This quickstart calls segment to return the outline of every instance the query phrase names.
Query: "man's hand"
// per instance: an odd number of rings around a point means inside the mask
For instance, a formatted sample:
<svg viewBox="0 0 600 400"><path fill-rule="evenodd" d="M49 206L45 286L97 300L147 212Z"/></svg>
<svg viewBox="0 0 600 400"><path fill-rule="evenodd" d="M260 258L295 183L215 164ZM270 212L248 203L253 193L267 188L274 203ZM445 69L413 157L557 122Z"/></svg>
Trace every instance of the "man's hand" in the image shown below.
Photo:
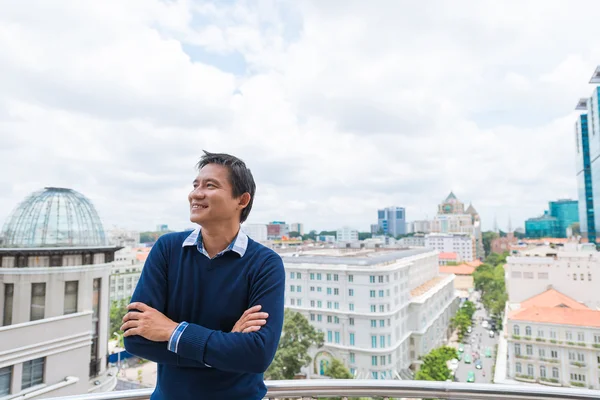
<svg viewBox="0 0 600 400"><path fill-rule="evenodd" d="M178 324L167 317L155 309L141 302L134 302L127 306L127 310L139 310L139 312L133 311L129 311L123 318L124 323L121 327L121 330L124 331L124 337L138 335L155 342L167 342L178 325Z"/></svg>
<svg viewBox="0 0 600 400"><path fill-rule="evenodd" d="M263 312L259 312L262 307L260 305L256 305L245 311L241 317L236 323L233 328L231 332L238 332L247 333L259 331L262 326L266 324L266 320L268 317L268 313Z"/></svg>

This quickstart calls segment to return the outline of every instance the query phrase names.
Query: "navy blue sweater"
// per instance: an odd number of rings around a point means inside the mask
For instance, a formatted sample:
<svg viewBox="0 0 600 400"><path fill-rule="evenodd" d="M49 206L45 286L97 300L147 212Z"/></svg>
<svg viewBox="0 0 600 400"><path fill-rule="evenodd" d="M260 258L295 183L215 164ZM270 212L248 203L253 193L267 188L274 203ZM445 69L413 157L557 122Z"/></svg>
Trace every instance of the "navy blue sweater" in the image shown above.
<svg viewBox="0 0 600 400"><path fill-rule="evenodd" d="M163 235L153 247L144 266L140 279L132 297L132 302L142 302L158 310L174 321L189 323L179 340L176 353L168 350L167 342L152 342L140 336L125 337L125 348L130 353L158 363L157 385L151 399L156 400L214 399L243 400L262 399L267 391L263 381L263 374L273 360L282 331L284 306L285 274L282 259L274 252L249 238L246 251L243 256L231 251L211 260L200 252L196 246L181 247L183 242L190 232L181 232ZM266 324L257 333L231 333L232 328L244 311L255 305L262 305L261 311L269 314Z"/></svg>

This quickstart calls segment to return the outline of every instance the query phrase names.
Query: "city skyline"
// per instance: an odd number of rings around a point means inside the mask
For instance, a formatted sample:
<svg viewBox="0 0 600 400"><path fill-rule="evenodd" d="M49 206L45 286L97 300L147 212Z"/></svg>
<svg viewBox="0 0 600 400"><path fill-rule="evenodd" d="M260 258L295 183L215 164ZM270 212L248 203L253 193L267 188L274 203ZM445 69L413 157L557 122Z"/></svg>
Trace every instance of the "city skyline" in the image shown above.
<svg viewBox="0 0 600 400"><path fill-rule="evenodd" d="M487 7L466 2L450 5L440 2L423 12L422 6L395 4L373 8L360 3L301 4L283 3L268 10L257 4L202 4L151 1L134 3L104 2L87 9L58 1L42 23L31 16L25 4L15 4L0 16L0 43L6 51L1 55L0 78L4 89L0 96L0 167L7 172L0 177L0 223L29 193L47 186L69 187L91 198L106 225L145 230L163 222L178 230L189 226L186 198L202 150L230 152L244 159L252 169L259 187L249 223L281 220L304 223L308 230L334 229L348 225L367 232L376 219L376 209L391 206L406 207L408 221L433 218L438 204L450 190L473 203L481 215L483 230L492 230L495 215L501 229L511 216L515 228L543 212L546 202L563 198L577 199L573 102L592 91L588 79L600 59L600 46L589 38L599 34L595 18L600 5L592 0L577 7L560 7L561 2L535 1ZM544 15L532 21L526 16L537 13L543 3ZM388 37L413 37L417 39L389 42Z"/></svg>

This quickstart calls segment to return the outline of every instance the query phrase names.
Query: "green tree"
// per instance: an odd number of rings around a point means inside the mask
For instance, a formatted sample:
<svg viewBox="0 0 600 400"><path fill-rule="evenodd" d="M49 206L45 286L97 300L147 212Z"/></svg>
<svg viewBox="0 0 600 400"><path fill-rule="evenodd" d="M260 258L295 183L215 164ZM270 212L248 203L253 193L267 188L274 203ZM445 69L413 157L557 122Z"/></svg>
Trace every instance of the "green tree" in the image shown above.
<svg viewBox="0 0 600 400"><path fill-rule="evenodd" d="M320 236L333 236L337 237L337 231L322 231L317 235Z"/></svg>
<svg viewBox="0 0 600 400"><path fill-rule="evenodd" d="M491 252L491 243L494 239L498 238L498 234L492 231L487 231L482 233L482 239L484 250L486 256L490 254Z"/></svg>
<svg viewBox="0 0 600 400"><path fill-rule="evenodd" d="M127 306L130 302L130 298L114 301L111 303L110 314L110 329L109 336L113 336L113 332L122 333L121 328L123 318L127 312Z"/></svg>
<svg viewBox="0 0 600 400"><path fill-rule="evenodd" d="M359 232L358 237L359 235L359 240L366 240L364 239L372 238L372 233L370 232Z"/></svg>
<svg viewBox="0 0 600 400"><path fill-rule="evenodd" d="M580 224L579 222L574 222L570 227L572 230L572 234L576 236L579 235L581 235L581 231Z"/></svg>
<svg viewBox="0 0 600 400"><path fill-rule="evenodd" d="M289 233L289 237L292 238L294 238L301 237L300 233L296 231L290 231Z"/></svg>
<svg viewBox="0 0 600 400"><path fill-rule="evenodd" d="M451 320L451 324L452 328L458 330L458 337L459 341L462 341L464 337L467 333L468 329L471 325L471 320L465 312L459 310Z"/></svg>
<svg viewBox="0 0 600 400"><path fill-rule="evenodd" d="M444 346L439 348L434 349L423 358L423 362L419 370L415 376L415 380L444 381L451 378L451 372L447 365L447 361L458 357L457 350L451 347Z"/></svg>
<svg viewBox="0 0 600 400"><path fill-rule="evenodd" d="M474 314L476 310L476 305L472 302L467 300L462 304L461 309L468 317L470 319L472 319Z"/></svg>
<svg viewBox="0 0 600 400"><path fill-rule="evenodd" d="M351 373L342 362L338 358L334 358L329 366L324 370L324 375L333 379L353 379L353 375Z"/></svg>
<svg viewBox="0 0 600 400"><path fill-rule="evenodd" d="M282 335L273 361L265 373L265 379L274 380L293 379L296 374L300 372L302 367L308 366L312 359L307 352L311 346L319 348L323 346L324 340L324 336L322 332L317 332L315 329L302 314L286 309L284 315L284 322Z"/></svg>
<svg viewBox="0 0 600 400"><path fill-rule="evenodd" d="M302 240L316 240L317 233L316 230L311 230L308 234L302 235Z"/></svg>

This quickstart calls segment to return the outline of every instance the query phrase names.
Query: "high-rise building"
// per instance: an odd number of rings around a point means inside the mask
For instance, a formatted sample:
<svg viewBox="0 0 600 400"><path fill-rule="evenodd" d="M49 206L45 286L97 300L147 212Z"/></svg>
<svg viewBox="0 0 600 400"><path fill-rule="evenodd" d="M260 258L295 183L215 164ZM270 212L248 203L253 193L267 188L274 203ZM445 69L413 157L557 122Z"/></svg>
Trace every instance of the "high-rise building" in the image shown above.
<svg viewBox="0 0 600 400"><path fill-rule="evenodd" d="M582 236L590 242L596 242L596 236L594 204L589 145L588 114L581 114L578 119L575 125L576 145L577 158L576 163L577 167L578 197L579 202L578 206L580 229ZM586 108L588 100L584 99Z"/></svg>
<svg viewBox="0 0 600 400"><path fill-rule="evenodd" d="M292 223L291 225L290 223L289 230L291 232L297 232L301 235L304 235L304 227L303 223Z"/></svg>
<svg viewBox="0 0 600 400"><path fill-rule="evenodd" d="M406 233L406 219L405 208L399 207L390 207L378 210L378 230L387 235L392 235L395 237Z"/></svg>
<svg viewBox="0 0 600 400"><path fill-rule="evenodd" d="M62 396L114 390L116 384L116 368L108 368L107 361L109 330L109 277L114 256L119 247L108 245L102 224L92 203L81 194L70 189L49 187L32 194L19 204L7 220L0 234L0 321L2 325L0 332L0 397L6 395L10 398L32 398Z"/></svg>
<svg viewBox="0 0 600 400"><path fill-rule="evenodd" d="M441 253L456 253L459 257L461 261L474 261L476 257L475 239L473 235L468 233L455 233L451 234L437 233L426 234L424 243L425 247L439 251Z"/></svg>
<svg viewBox="0 0 600 400"><path fill-rule="evenodd" d="M529 238L542 238L546 237L553 238L566 238L568 229L574 222L579 222L578 203L576 200L563 199L561 200L549 202L549 208L542 216L528 219L525 224L526 226L526 236Z"/></svg>
<svg viewBox="0 0 600 400"><path fill-rule="evenodd" d="M271 221L267 226L267 240L277 240L289 235L288 225L283 221Z"/></svg>

